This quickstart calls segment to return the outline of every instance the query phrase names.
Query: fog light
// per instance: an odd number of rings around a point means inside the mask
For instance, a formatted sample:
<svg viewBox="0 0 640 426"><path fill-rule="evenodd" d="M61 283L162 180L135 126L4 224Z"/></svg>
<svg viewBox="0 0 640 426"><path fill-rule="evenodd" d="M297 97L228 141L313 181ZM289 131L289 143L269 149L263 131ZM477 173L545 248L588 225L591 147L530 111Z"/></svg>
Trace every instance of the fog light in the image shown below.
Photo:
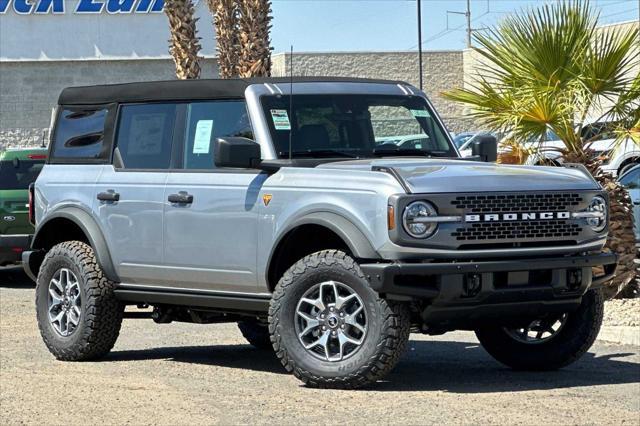
<svg viewBox="0 0 640 426"><path fill-rule="evenodd" d="M463 297L474 297L480 292L482 284L481 281L481 275L473 273L465 275L465 278L463 286Z"/></svg>
<svg viewBox="0 0 640 426"><path fill-rule="evenodd" d="M568 289L572 290L576 290L577 289L581 286L582 282L582 271L579 269L571 269L567 271L567 285Z"/></svg>

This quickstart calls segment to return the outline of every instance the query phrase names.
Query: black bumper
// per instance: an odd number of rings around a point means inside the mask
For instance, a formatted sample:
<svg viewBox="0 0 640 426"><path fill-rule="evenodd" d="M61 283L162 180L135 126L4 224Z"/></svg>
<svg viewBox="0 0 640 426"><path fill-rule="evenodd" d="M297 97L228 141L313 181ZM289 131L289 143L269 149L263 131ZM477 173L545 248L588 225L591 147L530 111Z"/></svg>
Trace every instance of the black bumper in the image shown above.
<svg viewBox="0 0 640 426"><path fill-rule="evenodd" d="M22 252L30 247L32 235L22 234L17 235L0 235L0 265L19 262L21 259Z"/></svg>
<svg viewBox="0 0 640 426"><path fill-rule="evenodd" d="M501 318L512 316L538 315L543 312L556 311L567 311L579 305L582 296L587 290L601 285L614 275L617 258L615 254L602 253L581 256L445 263L388 263L362 264L361 268L374 290L391 298L405 299L409 298L426 301L427 307L423 314L425 321L445 322L455 320L472 321L476 319ZM592 267L602 266L604 273L593 277Z"/></svg>

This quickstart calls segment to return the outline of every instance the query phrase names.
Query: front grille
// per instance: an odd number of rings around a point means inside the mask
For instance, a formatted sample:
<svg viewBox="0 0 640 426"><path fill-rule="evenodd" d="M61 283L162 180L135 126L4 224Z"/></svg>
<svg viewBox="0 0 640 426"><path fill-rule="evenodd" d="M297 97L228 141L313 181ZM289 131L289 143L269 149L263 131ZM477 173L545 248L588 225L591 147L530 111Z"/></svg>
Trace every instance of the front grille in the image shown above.
<svg viewBox="0 0 640 426"><path fill-rule="evenodd" d="M464 209L469 213L500 213L523 212L543 212L571 210L571 207L579 205L582 200L581 194L573 193L545 193L541 194L511 194L489 195L478 195L458 196L450 203L459 209Z"/></svg>
<svg viewBox="0 0 640 426"><path fill-rule="evenodd" d="M516 222L495 222L475 223L470 226L457 228L451 235L460 241L494 240L517 239L558 238L567 239L567 237L578 237L582 229L579 225L562 220L544 220L542 221Z"/></svg>

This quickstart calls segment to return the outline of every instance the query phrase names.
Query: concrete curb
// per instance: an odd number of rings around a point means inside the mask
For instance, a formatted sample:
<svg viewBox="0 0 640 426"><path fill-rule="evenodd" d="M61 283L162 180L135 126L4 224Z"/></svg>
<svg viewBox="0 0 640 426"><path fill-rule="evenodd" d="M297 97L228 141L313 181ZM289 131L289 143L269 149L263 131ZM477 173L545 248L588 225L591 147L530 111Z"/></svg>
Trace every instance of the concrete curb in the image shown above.
<svg viewBox="0 0 640 426"><path fill-rule="evenodd" d="M640 346L640 326L602 326L602 327L597 338L598 341L603 342L614 343L623 345Z"/></svg>

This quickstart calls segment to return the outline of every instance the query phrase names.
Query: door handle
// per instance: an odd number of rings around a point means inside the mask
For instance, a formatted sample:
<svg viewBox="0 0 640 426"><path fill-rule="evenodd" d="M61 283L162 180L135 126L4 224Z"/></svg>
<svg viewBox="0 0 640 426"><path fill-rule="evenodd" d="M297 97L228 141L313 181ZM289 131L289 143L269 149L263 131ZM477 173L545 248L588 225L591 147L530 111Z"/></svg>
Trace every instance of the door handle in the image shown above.
<svg viewBox="0 0 640 426"><path fill-rule="evenodd" d="M101 192L97 194L97 199L101 201L106 201L115 202L119 201L120 195L120 194L112 190L109 190L105 192Z"/></svg>
<svg viewBox="0 0 640 426"><path fill-rule="evenodd" d="M193 195L189 194L188 193L184 191L180 191L179 193L175 194L171 194L168 196L168 200L170 203L185 204L189 204L193 203Z"/></svg>

